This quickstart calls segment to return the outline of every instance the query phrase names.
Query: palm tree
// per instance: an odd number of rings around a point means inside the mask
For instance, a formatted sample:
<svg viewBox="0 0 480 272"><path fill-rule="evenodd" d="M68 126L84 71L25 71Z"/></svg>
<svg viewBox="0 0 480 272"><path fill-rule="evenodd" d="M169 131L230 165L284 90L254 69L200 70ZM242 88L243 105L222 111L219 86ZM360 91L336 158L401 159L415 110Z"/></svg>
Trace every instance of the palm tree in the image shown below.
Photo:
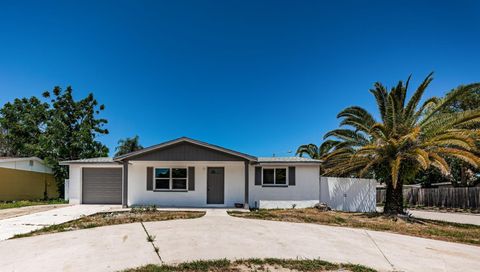
<svg viewBox="0 0 480 272"><path fill-rule="evenodd" d="M469 126L480 123L480 108L454 113L449 113L444 110L457 98L470 92L480 90L480 83L476 83L457 87L441 99L434 97L426 100L420 105L421 99L426 89L432 80L432 74L429 74L416 90L407 102L406 97L410 76L405 84L401 81L389 92L381 83L376 83L371 91L375 98L381 120L377 121L367 110L357 106L349 107L340 112L337 117L342 119L340 125L348 127L329 131L324 138L333 137L341 141L327 157L324 165L327 174L336 175L344 175L360 177L371 176L387 184L386 202L383 213L390 214L403 213L403 196L402 192L403 184L412 180L420 169L437 168L444 175L450 175L450 168L445 157L456 158L476 168L480 166L480 158L474 154L479 150L475 143L480 135L479 130L472 130Z"/></svg>
<svg viewBox="0 0 480 272"><path fill-rule="evenodd" d="M139 150L144 148L139 143L139 137L138 135L131 138L128 138L122 139L118 141L118 146L116 147L116 151L117 151L115 155L116 157L119 156L132 152Z"/></svg>
<svg viewBox="0 0 480 272"><path fill-rule="evenodd" d="M312 143L299 146L296 152L296 156L298 156L303 157L306 153L310 158L314 159L321 160L323 161L324 159L339 142L340 141L332 140L326 140L319 146L316 145ZM321 175L324 172L323 167L321 167L320 172Z"/></svg>
<svg viewBox="0 0 480 272"><path fill-rule="evenodd" d="M301 157L305 154L309 156L311 158L320 160L331 151L332 148L336 146L339 142L339 141L332 140L328 140L323 142L320 146L318 146L312 143L299 146L296 152L296 155Z"/></svg>

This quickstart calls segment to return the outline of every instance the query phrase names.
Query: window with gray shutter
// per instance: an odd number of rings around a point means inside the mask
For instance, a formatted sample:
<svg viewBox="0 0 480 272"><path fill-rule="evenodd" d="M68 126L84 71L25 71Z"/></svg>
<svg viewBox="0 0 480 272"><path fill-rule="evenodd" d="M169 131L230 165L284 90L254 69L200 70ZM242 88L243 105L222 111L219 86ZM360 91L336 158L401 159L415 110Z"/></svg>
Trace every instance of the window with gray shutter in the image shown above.
<svg viewBox="0 0 480 272"><path fill-rule="evenodd" d="M255 183L253 184L260 186L262 185L262 180L261 182L262 176L262 167L255 167Z"/></svg>
<svg viewBox="0 0 480 272"><path fill-rule="evenodd" d="M190 191L194 191L195 189L195 167L188 167L188 190Z"/></svg>
<svg viewBox="0 0 480 272"><path fill-rule="evenodd" d="M147 171L146 175L147 191L153 191L153 167L147 167L146 170Z"/></svg>
<svg viewBox="0 0 480 272"><path fill-rule="evenodd" d="M288 177L289 185L291 186L295 186L296 184L296 171L295 167L292 166L288 168L288 173L289 179Z"/></svg>

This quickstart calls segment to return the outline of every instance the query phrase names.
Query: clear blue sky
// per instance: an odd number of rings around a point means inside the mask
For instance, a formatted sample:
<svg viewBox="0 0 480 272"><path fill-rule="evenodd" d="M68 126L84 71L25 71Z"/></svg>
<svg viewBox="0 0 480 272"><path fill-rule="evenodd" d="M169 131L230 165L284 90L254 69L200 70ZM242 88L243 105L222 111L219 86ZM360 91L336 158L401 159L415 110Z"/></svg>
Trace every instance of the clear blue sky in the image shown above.
<svg viewBox="0 0 480 272"><path fill-rule="evenodd" d="M63 86L72 85L78 99L90 92L107 107L101 116L108 119L110 134L100 138L113 152L116 142L123 137L139 135L144 147L182 136L187 136L259 156L282 155L304 143L320 143L324 133L338 125L336 114L344 107L355 104L374 110L374 102L368 90L376 80L390 86L412 74L414 86L431 71L435 71L435 80L427 92L427 96L440 95L459 84L480 81L480 1L470 1L390 1L133 1L1 1L0 6L0 104L18 97L38 95L56 85Z"/></svg>

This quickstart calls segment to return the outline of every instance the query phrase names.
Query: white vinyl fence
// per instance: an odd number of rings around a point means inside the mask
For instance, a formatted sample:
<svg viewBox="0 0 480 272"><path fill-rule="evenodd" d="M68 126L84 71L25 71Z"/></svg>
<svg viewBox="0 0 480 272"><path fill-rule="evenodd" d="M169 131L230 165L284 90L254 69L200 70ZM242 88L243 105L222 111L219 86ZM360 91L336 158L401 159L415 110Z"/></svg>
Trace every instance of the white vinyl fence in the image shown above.
<svg viewBox="0 0 480 272"><path fill-rule="evenodd" d="M352 212L376 212L376 181L371 179L343 178L329 177L320 177L320 186L315 189L319 190L318 199L290 200L258 200L258 208L263 209L280 209L303 208L313 207L319 203L325 203L334 210Z"/></svg>
<svg viewBox="0 0 480 272"><path fill-rule="evenodd" d="M335 210L354 212L376 212L376 181L372 179L344 178L328 177L321 177L320 186L320 202L327 203L329 207Z"/></svg>

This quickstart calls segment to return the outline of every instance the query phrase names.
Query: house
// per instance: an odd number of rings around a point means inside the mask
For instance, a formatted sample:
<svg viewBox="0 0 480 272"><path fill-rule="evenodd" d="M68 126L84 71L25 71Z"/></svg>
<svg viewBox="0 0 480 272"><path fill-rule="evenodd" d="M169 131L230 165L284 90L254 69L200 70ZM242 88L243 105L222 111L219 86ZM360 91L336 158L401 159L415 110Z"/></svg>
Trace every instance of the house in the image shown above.
<svg viewBox="0 0 480 272"><path fill-rule="evenodd" d="M0 201L29 200L35 200L47 198L57 198L58 196L57 186L54 178L52 169L44 163L44 161L36 157L0 157Z"/></svg>
<svg viewBox="0 0 480 272"><path fill-rule="evenodd" d="M120 204L124 206L147 205L186 207L232 207L237 204L247 207L260 207L264 205L272 205L279 207L283 205L310 206L320 201L320 161L302 157L257 157L185 137L183 137L114 158L98 158L64 161L60 164L69 166L69 202L77 204Z"/></svg>

